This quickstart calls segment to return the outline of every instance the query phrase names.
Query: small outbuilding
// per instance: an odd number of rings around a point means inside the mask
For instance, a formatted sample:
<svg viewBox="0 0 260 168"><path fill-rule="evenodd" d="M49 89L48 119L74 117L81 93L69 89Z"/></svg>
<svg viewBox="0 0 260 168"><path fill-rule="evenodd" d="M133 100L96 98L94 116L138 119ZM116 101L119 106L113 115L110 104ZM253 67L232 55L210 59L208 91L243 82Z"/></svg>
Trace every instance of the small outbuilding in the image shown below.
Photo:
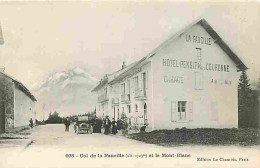
<svg viewBox="0 0 260 168"><path fill-rule="evenodd" d="M36 99L31 93L22 83L10 76L5 73L0 71L0 133L10 132L11 131L15 128L26 126L28 125L31 118L35 119L35 109L34 111Z"/></svg>

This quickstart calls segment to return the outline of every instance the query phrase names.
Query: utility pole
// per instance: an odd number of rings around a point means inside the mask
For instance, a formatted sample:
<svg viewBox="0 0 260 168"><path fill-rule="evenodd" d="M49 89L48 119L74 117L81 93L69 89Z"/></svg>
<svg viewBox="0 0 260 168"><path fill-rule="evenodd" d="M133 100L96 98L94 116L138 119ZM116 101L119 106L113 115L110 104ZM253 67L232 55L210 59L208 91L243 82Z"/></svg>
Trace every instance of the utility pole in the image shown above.
<svg viewBox="0 0 260 168"><path fill-rule="evenodd" d="M3 45L4 44L4 40L2 32L1 23L0 24L0 45Z"/></svg>

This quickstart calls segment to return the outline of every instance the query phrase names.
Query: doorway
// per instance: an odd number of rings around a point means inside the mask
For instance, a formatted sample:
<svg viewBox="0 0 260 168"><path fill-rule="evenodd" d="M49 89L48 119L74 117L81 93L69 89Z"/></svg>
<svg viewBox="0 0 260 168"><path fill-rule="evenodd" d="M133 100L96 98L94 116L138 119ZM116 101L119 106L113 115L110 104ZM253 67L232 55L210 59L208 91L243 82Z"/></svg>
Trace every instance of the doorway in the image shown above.
<svg viewBox="0 0 260 168"><path fill-rule="evenodd" d="M4 101L0 101L0 134L5 132L5 102Z"/></svg>
<svg viewBox="0 0 260 168"><path fill-rule="evenodd" d="M146 81L146 73L143 73L142 77L143 83L143 89L142 87L143 91L143 96L147 97L146 96L146 84L147 86Z"/></svg>
<svg viewBox="0 0 260 168"><path fill-rule="evenodd" d="M144 107L144 124L147 124L148 123L147 118L147 104L145 102Z"/></svg>

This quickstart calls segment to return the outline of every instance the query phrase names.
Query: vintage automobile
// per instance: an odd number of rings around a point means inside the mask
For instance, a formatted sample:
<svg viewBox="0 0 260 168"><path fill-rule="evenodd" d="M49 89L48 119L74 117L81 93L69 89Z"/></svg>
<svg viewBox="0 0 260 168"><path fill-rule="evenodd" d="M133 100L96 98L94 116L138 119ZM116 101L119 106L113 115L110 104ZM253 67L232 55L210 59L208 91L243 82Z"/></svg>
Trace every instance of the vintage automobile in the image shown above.
<svg viewBox="0 0 260 168"><path fill-rule="evenodd" d="M88 117L89 116L79 116L76 123L76 128L75 132L78 134L84 133L91 134L92 132L92 127L90 123L90 121Z"/></svg>

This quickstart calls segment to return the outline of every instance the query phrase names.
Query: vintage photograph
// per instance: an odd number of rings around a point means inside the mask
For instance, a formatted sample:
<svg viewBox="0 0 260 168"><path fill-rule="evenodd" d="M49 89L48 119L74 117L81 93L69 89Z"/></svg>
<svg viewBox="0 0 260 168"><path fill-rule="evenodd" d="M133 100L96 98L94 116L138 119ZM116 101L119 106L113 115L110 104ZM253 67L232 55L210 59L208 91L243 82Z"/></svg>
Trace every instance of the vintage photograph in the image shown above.
<svg viewBox="0 0 260 168"><path fill-rule="evenodd" d="M260 167L260 43L260 1L182 1L178 0L160 1L71 1L0 1L0 168L75 168L98 167L102 168L117 167L159 168L188 167L202 168L219 167L255 168Z"/></svg>

